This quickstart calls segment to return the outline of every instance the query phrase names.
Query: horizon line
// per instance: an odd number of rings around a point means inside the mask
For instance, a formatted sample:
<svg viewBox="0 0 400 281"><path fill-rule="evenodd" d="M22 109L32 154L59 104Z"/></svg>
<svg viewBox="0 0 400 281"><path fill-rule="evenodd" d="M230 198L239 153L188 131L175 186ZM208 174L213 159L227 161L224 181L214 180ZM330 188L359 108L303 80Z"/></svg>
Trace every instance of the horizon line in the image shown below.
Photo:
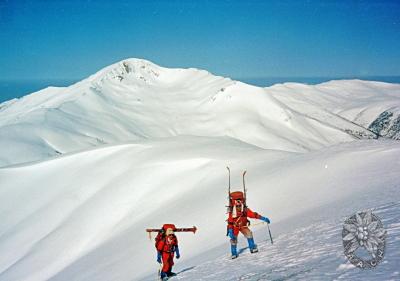
<svg viewBox="0 0 400 281"><path fill-rule="evenodd" d="M400 77L400 74L388 75L381 75L383 74L375 75L332 75L298 76L293 75L285 76L246 76L242 77L232 76L225 76L211 73L214 74L212 75L235 79L270 79L293 78L305 79L310 78L325 78L348 79L366 78L389 77ZM91 75L83 77L77 78L72 78L68 77L64 78L23 78L19 79L15 78L0 78L0 82L21 81L45 81L43 80L52 81L68 81L83 80Z"/></svg>

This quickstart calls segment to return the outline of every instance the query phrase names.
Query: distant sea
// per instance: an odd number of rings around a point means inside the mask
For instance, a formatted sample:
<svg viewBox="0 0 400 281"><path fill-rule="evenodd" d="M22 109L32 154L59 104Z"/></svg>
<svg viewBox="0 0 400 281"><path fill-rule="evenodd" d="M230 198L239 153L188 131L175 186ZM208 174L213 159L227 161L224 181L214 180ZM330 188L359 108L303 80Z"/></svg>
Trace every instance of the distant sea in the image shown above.
<svg viewBox="0 0 400 281"><path fill-rule="evenodd" d="M63 87L71 85L79 80L0 80L0 103L9 100L16 98L19 98L28 94L38 91L47 87L52 86Z"/></svg>
<svg viewBox="0 0 400 281"><path fill-rule="evenodd" d="M71 85L79 81L79 79L75 80L0 80L0 103L15 98L19 98L23 96L40 90L50 86L54 86L63 87ZM250 84L262 87L267 87L278 83L293 82L309 84L313 85L332 80L351 79L356 79L385 82L394 83L400 83L400 76L367 76L363 77L274 77L232 78L249 84Z"/></svg>

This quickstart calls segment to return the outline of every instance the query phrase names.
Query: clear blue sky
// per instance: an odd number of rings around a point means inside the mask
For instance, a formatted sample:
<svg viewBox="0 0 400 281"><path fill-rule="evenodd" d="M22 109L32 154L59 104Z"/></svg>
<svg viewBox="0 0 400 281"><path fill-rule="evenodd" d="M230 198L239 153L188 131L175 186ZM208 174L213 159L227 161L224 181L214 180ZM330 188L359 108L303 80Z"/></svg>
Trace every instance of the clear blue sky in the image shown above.
<svg viewBox="0 0 400 281"><path fill-rule="evenodd" d="M166 67L194 67L206 69L216 74L237 78L245 77L292 76L337 76L400 75L400 1L240 1L125 1L72 1L40 1L0 0L0 79L81 79L110 64L128 57L144 58Z"/></svg>

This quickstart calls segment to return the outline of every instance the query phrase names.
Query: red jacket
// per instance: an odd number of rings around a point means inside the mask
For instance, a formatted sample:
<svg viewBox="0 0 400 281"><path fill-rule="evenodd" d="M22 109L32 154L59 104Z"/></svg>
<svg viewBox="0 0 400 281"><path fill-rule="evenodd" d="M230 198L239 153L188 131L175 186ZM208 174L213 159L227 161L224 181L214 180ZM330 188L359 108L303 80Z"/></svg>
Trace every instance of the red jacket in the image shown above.
<svg viewBox="0 0 400 281"><path fill-rule="evenodd" d="M237 211L235 215L233 211L229 211L229 216L227 221L228 223L228 228L232 229L233 228L238 227L238 228L246 226L249 224L248 218L260 219L262 217L256 212L254 212L250 209L246 207L243 211ZM233 209L235 208L234 206Z"/></svg>
<svg viewBox="0 0 400 281"><path fill-rule="evenodd" d="M173 234L167 236L163 235L161 237L157 237L156 240L156 245L157 251L164 252L170 252L170 253L174 252L176 247L178 246L178 242L177 237Z"/></svg>

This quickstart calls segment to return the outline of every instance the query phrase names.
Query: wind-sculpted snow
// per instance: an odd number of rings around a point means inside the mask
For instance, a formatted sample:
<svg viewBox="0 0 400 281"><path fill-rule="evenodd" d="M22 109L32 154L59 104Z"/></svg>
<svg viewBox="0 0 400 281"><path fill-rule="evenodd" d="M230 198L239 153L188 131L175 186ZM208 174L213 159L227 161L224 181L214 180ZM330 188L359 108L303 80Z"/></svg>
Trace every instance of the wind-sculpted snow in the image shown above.
<svg viewBox="0 0 400 281"><path fill-rule="evenodd" d="M267 88L261 88L213 75L206 71L194 69L170 69L161 67L145 60L128 59L107 67L88 78L66 88L48 88L16 100L0 104L0 165L4 166L43 159L105 144L116 144L121 142L183 135L206 136L228 136L263 148L297 152L305 152L360 138L376 138L380 133L368 128L380 114L389 108L399 108L400 85L356 80L346 81L335 81L314 86L290 83L280 84Z"/></svg>
<svg viewBox="0 0 400 281"><path fill-rule="evenodd" d="M182 258L177 263L176 271L198 265L213 257L227 253L229 247L226 235L225 212L227 188L226 165L230 165L232 172L232 189L241 188L240 172L247 168L248 204L255 210L271 218L271 227L279 242L279 233L295 231L299 223L306 227L311 224L306 213L312 211L318 220L328 213L333 219L348 208L342 215L390 201L399 201L398 159L400 159L400 148L396 141L360 141L343 144L319 151L303 154L262 149L227 137L210 138L200 137L173 137L104 147L61 156L51 160L0 169L0 277L0 281L86 280L109 281L139 280L157 272L158 266L155 259L154 241L148 239L145 228L158 227L164 223L174 223L180 227L198 226L197 234L179 234ZM257 231L256 242L262 240ZM242 270L241 276L252 272ZM298 218L294 222L289 220L294 217Z"/></svg>

